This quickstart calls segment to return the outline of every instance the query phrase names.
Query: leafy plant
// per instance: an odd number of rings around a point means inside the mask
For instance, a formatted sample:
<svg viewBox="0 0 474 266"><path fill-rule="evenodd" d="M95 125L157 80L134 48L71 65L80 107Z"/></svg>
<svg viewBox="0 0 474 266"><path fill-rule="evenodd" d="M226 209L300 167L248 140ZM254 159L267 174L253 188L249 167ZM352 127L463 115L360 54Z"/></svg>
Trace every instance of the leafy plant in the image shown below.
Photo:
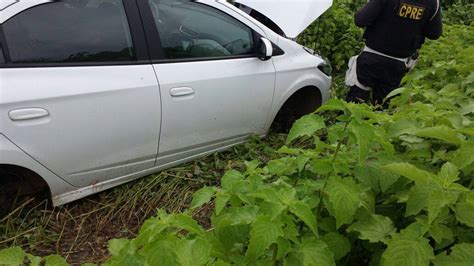
<svg viewBox="0 0 474 266"><path fill-rule="evenodd" d="M341 72L345 70L349 58L359 53L363 45L362 29L355 26L354 22L354 15L358 8L362 7L363 1L354 1L336 0L330 9L319 18L299 36L298 42L316 51L322 55L327 56L333 67L337 72Z"/></svg>

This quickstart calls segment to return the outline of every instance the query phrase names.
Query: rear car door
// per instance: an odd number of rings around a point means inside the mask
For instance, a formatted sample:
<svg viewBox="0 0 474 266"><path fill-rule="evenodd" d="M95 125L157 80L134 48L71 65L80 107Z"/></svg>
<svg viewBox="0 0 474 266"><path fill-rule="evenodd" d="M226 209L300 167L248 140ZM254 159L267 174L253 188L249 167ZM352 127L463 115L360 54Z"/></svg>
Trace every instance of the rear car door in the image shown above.
<svg viewBox="0 0 474 266"><path fill-rule="evenodd" d="M134 0L62 0L41 4L23 11L1 24L3 51L0 68L0 131L29 155L74 186L92 185L116 177L122 177L154 166L158 146L161 112L159 88L153 68L150 64L139 13Z"/></svg>
<svg viewBox="0 0 474 266"><path fill-rule="evenodd" d="M266 121L271 107L274 88L275 70L272 61L262 61L257 58L255 51L256 44L259 40L258 34L248 26L222 11L210 6L192 1L167 0L140 1L145 27L152 27L160 33L156 42L150 45L152 50L160 49L153 61L162 94L163 115L158 164L166 163L241 141L251 134L264 134ZM149 21L146 11L151 12Z"/></svg>

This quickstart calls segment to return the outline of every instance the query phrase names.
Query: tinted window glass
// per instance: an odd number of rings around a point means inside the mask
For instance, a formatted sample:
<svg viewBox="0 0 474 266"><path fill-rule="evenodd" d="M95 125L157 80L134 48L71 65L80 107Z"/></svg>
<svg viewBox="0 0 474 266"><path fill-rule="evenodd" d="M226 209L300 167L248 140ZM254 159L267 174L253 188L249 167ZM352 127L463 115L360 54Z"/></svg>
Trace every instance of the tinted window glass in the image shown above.
<svg viewBox="0 0 474 266"><path fill-rule="evenodd" d="M1 46L1 43L0 45L0 64L4 64L5 63L5 59L3 49Z"/></svg>
<svg viewBox="0 0 474 266"><path fill-rule="evenodd" d="M121 0L63 0L34 7L23 12L10 19L3 25L12 63L47 63L129 61L134 59L134 52L128 25L123 5Z"/></svg>
<svg viewBox="0 0 474 266"><path fill-rule="evenodd" d="M232 17L222 12L207 6L189 1L157 0L149 0L155 20L160 36L161 41L166 57L172 59L195 58L222 57L254 54L253 37L251 29Z"/></svg>

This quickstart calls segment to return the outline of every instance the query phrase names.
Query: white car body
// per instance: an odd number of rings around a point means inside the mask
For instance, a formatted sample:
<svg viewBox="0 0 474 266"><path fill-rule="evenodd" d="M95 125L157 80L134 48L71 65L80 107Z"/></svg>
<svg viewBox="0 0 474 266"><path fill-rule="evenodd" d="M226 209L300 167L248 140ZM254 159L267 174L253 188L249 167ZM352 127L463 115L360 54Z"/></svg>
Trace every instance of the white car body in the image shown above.
<svg viewBox="0 0 474 266"><path fill-rule="evenodd" d="M265 135L281 108L290 97L303 88L311 88L320 94L320 104L329 99L331 78L317 68L325 62L319 57L308 53L300 44L279 35L237 8L223 1L199 1L208 7L222 11L249 27L255 33L267 39L285 53L263 61L256 57L176 62L160 60L137 64L95 65L75 65L71 66L51 65L40 66L28 65L18 67L14 65L0 64L0 166L7 165L27 169L42 178L48 186L54 206L61 205L153 173L230 147L243 142L252 134ZM48 5L51 1L39 0L0 0L0 26L22 12L42 4Z"/></svg>

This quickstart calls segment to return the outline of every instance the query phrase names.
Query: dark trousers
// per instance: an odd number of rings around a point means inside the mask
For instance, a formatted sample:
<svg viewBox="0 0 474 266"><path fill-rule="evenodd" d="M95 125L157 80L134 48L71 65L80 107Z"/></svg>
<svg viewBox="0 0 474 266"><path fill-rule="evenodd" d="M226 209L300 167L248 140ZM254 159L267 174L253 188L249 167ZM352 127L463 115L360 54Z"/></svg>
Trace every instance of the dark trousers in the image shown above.
<svg viewBox="0 0 474 266"><path fill-rule="evenodd" d="M372 88L372 98L370 92L361 89L356 86L351 87L346 99L349 102L355 102L359 103L362 102L371 103L374 105L381 105L385 108L389 102L383 103L384 98L392 91L400 86L401 81L406 72L406 66L403 62L376 54L366 52L362 52L357 61L357 75L359 83L367 87Z"/></svg>

